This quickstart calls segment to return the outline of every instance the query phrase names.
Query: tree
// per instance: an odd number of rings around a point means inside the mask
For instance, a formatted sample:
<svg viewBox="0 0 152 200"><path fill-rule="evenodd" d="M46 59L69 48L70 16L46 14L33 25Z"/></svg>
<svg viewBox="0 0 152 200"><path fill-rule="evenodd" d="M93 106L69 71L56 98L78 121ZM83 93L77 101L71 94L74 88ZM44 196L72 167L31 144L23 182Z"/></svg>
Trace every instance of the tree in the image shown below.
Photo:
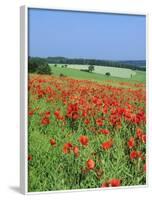
<svg viewBox="0 0 152 200"><path fill-rule="evenodd" d="M66 76L62 73L60 73L60 77L64 77Z"/></svg>
<svg viewBox="0 0 152 200"><path fill-rule="evenodd" d="M111 75L110 72L106 72L105 74L106 76L110 76Z"/></svg>
<svg viewBox="0 0 152 200"><path fill-rule="evenodd" d="M36 72L37 69L39 65L37 61L38 60L30 59L28 61L28 69L29 73L33 73Z"/></svg>
<svg viewBox="0 0 152 200"><path fill-rule="evenodd" d="M47 74L51 75L52 73L51 69L49 65L40 65L37 69L37 73L40 74Z"/></svg>
<svg viewBox="0 0 152 200"><path fill-rule="evenodd" d="M47 63L45 59L40 58L36 57L33 58L29 57L28 64L28 69L29 73L33 73L44 74L52 74L51 69L51 68L48 63Z"/></svg>
<svg viewBox="0 0 152 200"><path fill-rule="evenodd" d="M94 71L94 65L89 65L88 69L90 73L91 72Z"/></svg>

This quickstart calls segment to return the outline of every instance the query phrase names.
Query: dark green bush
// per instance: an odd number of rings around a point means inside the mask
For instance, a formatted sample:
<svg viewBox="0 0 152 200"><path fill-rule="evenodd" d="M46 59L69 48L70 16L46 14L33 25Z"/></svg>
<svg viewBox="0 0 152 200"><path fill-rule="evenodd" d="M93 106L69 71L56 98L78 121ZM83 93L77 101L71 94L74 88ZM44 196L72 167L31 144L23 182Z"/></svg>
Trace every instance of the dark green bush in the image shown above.
<svg viewBox="0 0 152 200"><path fill-rule="evenodd" d="M46 65L41 65L38 67L36 72L39 74L52 74L50 66L48 64Z"/></svg>
<svg viewBox="0 0 152 200"><path fill-rule="evenodd" d="M28 72L31 73L46 74L52 74L51 69L51 68L48 64L45 59L36 57L33 58L29 57L28 62Z"/></svg>
<svg viewBox="0 0 152 200"><path fill-rule="evenodd" d="M60 73L60 77L64 77L66 76L62 73Z"/></svg>
<svg viewBox="0 0 152 200"><path fill-rule="evenodd" d="M111 75L110 72L106 72L105 74L106 76L110 76Z"/></svg>
<svg viewBox="0 0 152 200"><path fill-rule="evenodd" d="M95 70L94 65L90 65L88 68L89 72L91 72Z"/></svg>

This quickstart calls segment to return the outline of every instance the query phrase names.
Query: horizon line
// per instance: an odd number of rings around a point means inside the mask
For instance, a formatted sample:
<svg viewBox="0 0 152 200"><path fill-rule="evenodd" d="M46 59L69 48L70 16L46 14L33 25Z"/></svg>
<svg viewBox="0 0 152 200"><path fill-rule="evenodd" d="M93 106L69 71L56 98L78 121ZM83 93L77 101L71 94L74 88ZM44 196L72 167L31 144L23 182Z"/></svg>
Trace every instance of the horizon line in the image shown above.
<svg viewBox="0 0 152 200"><path fill-rule="evenodd" d="M73 57L59 56L34 56L28 55L28 57L33 57L46 58L50 58L48 57L53 58L59 58L74 59L81 59L92 60L96 60L111 61L146 61L146 57L145 59L122 59L124 60L120 59L111 59L97 58L93 58L79 57Z"/></svg>

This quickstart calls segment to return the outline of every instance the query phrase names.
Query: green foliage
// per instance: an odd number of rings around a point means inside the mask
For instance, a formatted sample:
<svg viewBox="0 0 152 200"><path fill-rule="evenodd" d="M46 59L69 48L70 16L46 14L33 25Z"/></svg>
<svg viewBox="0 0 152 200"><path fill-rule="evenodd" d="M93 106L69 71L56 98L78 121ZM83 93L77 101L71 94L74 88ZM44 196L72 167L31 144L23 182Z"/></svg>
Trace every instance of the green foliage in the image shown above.
<svg viewBox="0 0 152 200"><path fill-rule="evenodd" d="M31 73L46 74L52 74L51 69L51 68L48 64L45 59L39 58L37 57L33 58L29 57L28 62L28 72Z"/></svg>
<svg viewBox="0 0 152 200"><path fill-rule="evenodd" d="M95 69L93 65L90 65L88 68L89 72L95 71L93 70Z"/></svg>
<svg viewBox="0 0 152 200"><path fill-rule="evenodd" d="M106 76L110 76L111 75L110 72L106 72L105 74Z"/></svg>
<svg viewBox="0 0 152 200"><path fill-rule="evenodd" d="M52 73L50 66L48 64L46 65L42 65L38 66L37 71L38 74L47 74L51 75Z"/></svg>
<svg viewBox="0 0 152 200"><path fill-rule="evenodd" d="M60 73L60 77L64 77L66 76L62 73Z"/></svg>

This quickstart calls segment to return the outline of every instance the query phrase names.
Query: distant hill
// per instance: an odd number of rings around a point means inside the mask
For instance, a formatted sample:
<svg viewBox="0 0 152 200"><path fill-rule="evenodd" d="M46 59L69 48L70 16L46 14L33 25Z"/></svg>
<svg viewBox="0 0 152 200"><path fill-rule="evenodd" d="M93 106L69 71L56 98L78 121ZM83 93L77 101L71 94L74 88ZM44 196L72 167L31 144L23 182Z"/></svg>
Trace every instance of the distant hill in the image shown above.
<svg viewBox="0 0 152 200"><path fill-rule="evenodd" d="M117 61L123 64L127 64L137 66L141 68L142 68L146 67L146 60L129 60L125 61Z"/></svg>
<svg viewBox="0 0 152 200"><path fill-rule="evenodd" d="M42 59L46 61L47 63L54 64L71 64L86 65L90 65L105 66L121 68L125 68L135 70L140 70L145 71L146 69L146 61L144 60L125 60L121 61L107 60L94 59L80 58L68 58L59 56L57 57L52 57L42 58L36 57L33 59ZM31 58L30 56L29 59Z"/></svg>

